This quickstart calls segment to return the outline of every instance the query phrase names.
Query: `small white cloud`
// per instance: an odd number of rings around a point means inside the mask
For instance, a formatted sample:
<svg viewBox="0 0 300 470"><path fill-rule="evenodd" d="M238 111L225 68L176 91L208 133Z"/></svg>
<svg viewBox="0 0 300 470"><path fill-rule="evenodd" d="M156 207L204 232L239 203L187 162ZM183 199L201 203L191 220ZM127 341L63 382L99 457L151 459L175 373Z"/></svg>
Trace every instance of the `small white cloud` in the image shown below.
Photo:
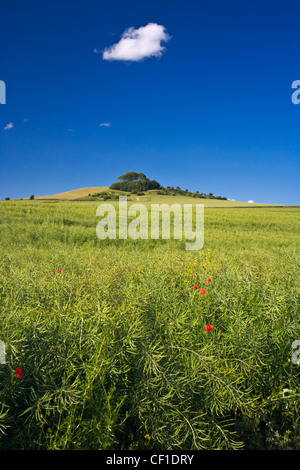
<svg viewBox="0 0 300 470"><path fill-rule="evenodd" d="M28 118L24 118L23 121L25 123L29 122L29 119Z"/></svg>
<svg viewBox="0 0 300 470"><path fill-rule="evenodd" d="M252 200L248 200L248 203L254 203L254 201Z"/></svg>
<svg viewBox="0 0 300 470"><path fill-rule="evenodd" d="M4 128L5 131L14 127L13 123L11 122L7 124Z"/></svg>
<svg viewBox="0 0 300 470"><path fill-rule="evenodd" d="M101 50L99 50L96 48L94 48L93 51L96 55L97 54L101 53Z"/></svg>
<svg viewBox="0 0 300 470"><path fill-rule="evenodd" d="M235 199L227 199L230 201L235 201Z"/></svg>
<svg viewBox="0 0 300 470"><path fill-rule="evenodd" d="M102 122L104 123L100 123L99 126L100 127L111 127L111 123L107 122Z"/></svg>
<svg viewBox="0 0 300 470"><path fill-rule="evenodd" d="M154 56L156 57L160 57L165 49L161 43L166 42L171 38L166 32L164 26L153 23L149 23L148 25L135 29L132 27L125 30L119 42L105 49L103 53L103 60L137 61L140 61L146 58Z"/></svg>

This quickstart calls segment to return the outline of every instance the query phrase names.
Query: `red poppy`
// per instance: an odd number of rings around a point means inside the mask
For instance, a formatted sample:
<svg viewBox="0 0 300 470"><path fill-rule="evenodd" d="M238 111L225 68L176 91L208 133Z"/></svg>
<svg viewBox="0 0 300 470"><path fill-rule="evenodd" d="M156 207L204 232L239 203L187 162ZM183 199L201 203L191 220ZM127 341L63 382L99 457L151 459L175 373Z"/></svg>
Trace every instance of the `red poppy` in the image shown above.
<svg viewBox="0 0 300 470"><path fill-rule="evenodd" d="M212 326L208 324L208 325L205 326L205 331L207 332L213 329L213 327Z"/></svg>
<svg viewBox="0 0 300 470"><path fill-rule="evenodd" d="M201 289L200 292L201 294L205 295L206 294L206 290L205 289Z"/></svg>
<svg viewBox="0 0 300 470"><path fill-rule="evenodd" d="M212 281L210 280L212 279L208 278L206 279L206 283L208 283Z"/></svg>
<svg viewBox="0 0 300 470"><path fill-rule="evenodd" d="M259 276L257 275L253 276L257 278Z"/></svg>
<svg viewBox="0 0 300 470"><path fill-rule="evenodd" d="M15 369L15 373L17 378L21 378L23 377L23 373L21 368L19 367L18 367Z"/></svg>
<svg viewBox="0 0 300 470"><path fill-rule="evenodd" d="M195 285L193 287L195 291L197 289L197 285Z"/></svg>
<svg viewBox="0 0 300 470"><path fill-rule="evenodd" d="M59 269L58 268L56 272L58 273L61 273L61 270Z"/></svg>

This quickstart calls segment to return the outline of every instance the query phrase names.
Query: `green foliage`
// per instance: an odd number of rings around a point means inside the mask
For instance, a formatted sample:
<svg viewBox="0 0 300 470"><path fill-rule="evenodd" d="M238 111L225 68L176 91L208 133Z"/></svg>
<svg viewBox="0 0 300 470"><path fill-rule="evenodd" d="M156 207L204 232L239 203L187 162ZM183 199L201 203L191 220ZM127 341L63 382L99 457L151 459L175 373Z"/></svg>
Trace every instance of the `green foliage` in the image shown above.
<svg viewBox="0 0 300 470"><path fill-rule="evenodd" d="M300 338L299 307L299 253L298 249L299 209L237 209L231 214L228 209L207 209L205 215L205 247L199 252L185 252L183 241L165 240L95 240L97 203L47 203L22 201L14 205L1 203L0 297L0 339L6 344L6 364L0 364L0 449L43 449L47 450L120 449L196 450L201 449L299 449L300 368L291 362L293 341ZM23 370L23 378L16 377L15 370L18 366ZM204 326L210 323L214 329L206 333Z"/></svg>
<svg viewBox="0 0 300 470"><path fill-rule="evenodd" d="M110 187L111 189L124 191L128 191L136 194L143 191L159 189L160 185L157 181L153 180L152 181L148 180L143 180L139 181L125 182L121 182L113 183Z"/></svg>
<svg viewBox="0 0 300 470"><path fill-rule="evenodd" d="M140 180L145 180L147 179L145 174L141 173L137 173L132 171L118 177L118 181L129 182Z"/></svg>
<svg viewBox="0 0 300 470"><path fill-rule="evenodd" d="M226 197L219 196L215 196L211 193L207 194L203 193L198 193L200 191L192 192L187 189L183 190L178 186L176 188L168 186L165 188L160 185L157 181L148 179L145 174L132 171L118 177L118 182L111 184L110 188L115 190L119 190L127 192L131 192L133 194L139 194L144 191L153 190L159 190L157 194L162 195L173 195L171 196L181 195L188 196L196 198L217 199L222 200L227 200Z"/></svg>

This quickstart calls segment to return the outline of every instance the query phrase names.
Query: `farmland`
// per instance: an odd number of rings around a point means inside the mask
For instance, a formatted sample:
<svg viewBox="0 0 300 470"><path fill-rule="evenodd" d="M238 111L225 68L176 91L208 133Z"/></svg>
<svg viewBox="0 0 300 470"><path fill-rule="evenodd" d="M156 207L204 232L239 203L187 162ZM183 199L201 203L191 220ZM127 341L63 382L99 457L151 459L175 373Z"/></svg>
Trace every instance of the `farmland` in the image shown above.
<svg viewBox="0 0 300 470"><path fill-rule="evenodd" d="M0 338L6 345L6 364L0 364L0 449L57 449L61 450L104 449L188 449L299 449L300 374L298 365L292 360L292 343L300 338L299 303L299 248L300 208L252 205L230 201L205 200L205 239L203 249L186 252L184 240L99 240L96 236L98 202L51 200L0 201L1 238L0 243ZM152 195L151 200L140 198L149 207L153 202L180 203L203 203L201 199Z"/></svg>

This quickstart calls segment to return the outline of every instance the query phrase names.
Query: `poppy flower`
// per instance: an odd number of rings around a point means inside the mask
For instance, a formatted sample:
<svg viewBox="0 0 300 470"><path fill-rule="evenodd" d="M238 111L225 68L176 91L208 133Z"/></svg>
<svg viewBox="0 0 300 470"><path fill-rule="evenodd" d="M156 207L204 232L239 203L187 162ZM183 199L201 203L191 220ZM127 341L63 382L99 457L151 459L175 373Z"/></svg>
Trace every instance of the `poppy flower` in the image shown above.
<svg viewBox="0 0 300 470"><path fill-rule="evenodd" d="M21 378L23 377L23 373L21 368L19 367L18 367L15 369L15 373L17 378Z"/></svg>
<svg viewBox="0 0 300 470"><path fill-rule="evenodd" d="M61 270L59 269L58 268L56 272L58 273L61 273Z"/></svg>
<svg viewBox="0 0 300 470"><path fill-rule="evenodd" d="M197 285L194 285L193 288L195 290L198 288Z"/></svg>
<svg viewBox="0 0 300 470"><path fill-rule="evenodd" d="M207 332L213 329L213 326L212 326L208 324L208 325L205 326L205 331Z"/></svg>
<svg viewBox="0 0 300 470"><path fill-rule="evenodd" d="M201 294L205 295L206 294L206 290L205 289L201 289L200 292Z"/></svg>
<svg viewBox="0 0 300 470"><path fill-rule="evenodd" d="M257 275L253 276L257 278L259 276Z"/></svg>
<svg viewBox="0 0 300 470"><path fill-rule="evenodd" d="M208 283L212 281L210 280L212 279L208 278L206 279L206 283Z"/></svg>

